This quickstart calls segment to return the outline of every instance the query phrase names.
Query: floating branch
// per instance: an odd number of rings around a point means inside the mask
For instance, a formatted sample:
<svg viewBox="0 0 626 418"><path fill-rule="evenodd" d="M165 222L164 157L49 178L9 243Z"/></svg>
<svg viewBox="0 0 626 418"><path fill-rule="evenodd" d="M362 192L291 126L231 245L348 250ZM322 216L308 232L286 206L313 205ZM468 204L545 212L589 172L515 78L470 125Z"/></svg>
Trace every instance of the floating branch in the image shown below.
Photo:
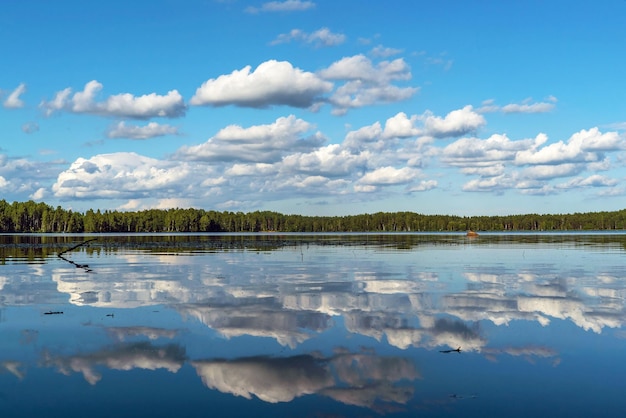
<svg viewBox="0 0 626 418"><path fill-rule="evenodd" d="M96 240L97 239L93 238L82 242L71 247L59 253L58 255L60 258L62 254L72 251L77 248L84 245Z"/></svg>
<svg viewBox="0 0 626 418"><path fill-rule="evenodd" d="M63 254L67 253L76 249L91 242L96 240L95 237L94 239L90 239L82 242L71 247L65 250L58 253L57 257L73 265L77 268L81 268L85 270L87 272L91 272L92 270L90 269L88 264L79 264L75 262L64 257Z"/></svg>
<svg viewBox="0 0 626 418"><path fill-rule="evenodd" d="M440 350L440 353L450 353L454 352L461 353L461 347L456 348L458 349L442 350Z"/></svg>

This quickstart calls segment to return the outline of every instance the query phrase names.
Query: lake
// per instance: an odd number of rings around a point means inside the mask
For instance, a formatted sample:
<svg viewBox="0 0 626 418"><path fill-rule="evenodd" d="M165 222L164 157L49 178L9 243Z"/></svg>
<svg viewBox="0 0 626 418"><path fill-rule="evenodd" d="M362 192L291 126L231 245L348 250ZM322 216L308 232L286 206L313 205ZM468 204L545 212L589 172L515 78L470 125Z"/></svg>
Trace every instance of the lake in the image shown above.
<svg viewBox="0 0 626 418"><path fill-rule="evenodd" d="M626 373L626 233L484 234L472 239L460 234L360 234L312 235L284 234L214 235L0 235L0 417L10 417L378 417L529 417L621 417L626 416L625 377Z"/></svg>

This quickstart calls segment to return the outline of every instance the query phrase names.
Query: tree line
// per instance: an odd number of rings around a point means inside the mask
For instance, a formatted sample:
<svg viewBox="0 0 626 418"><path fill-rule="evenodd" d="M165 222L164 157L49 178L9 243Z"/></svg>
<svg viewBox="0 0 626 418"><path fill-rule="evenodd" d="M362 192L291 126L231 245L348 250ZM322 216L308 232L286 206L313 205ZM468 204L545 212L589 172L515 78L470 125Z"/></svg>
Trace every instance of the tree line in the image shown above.
<svg viewBox="0 0 626 418"><path fill-rule="evenodd" d="M532 214L497 216L474 216L428 215L411 212L383 212L344 216L309 216L286 214L270 211L237 212L196 209L153 209L137 211L97 210L90 209L85 212L72 211L59 206L55 208L45 203L32 201L11 203L0 199L0 233L110 233L173 232L380 232L457 231L559 231L582 230L626 230L626 210L564 214Z"/></svg>

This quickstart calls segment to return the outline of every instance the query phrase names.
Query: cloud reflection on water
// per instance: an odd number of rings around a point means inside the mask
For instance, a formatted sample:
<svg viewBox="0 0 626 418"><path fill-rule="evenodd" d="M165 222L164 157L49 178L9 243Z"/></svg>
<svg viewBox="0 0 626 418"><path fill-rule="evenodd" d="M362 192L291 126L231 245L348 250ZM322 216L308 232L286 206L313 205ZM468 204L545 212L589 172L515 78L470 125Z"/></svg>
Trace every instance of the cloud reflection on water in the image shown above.
<svg viewBox="0 0 626 418"><path fill-rule="evenodd" d="M191 363L207 387L249 399L253 396L270 403L288 402L297 397L312 394L319 394L347 404L372 408L379 403L405 404L413 396L414 386L406 383L421 378L413 363L407 359L396 357L381 357L369 354L338 353L328 358L305 355L284 358L256 357L227 360L199 360Z"/></svg>
<svg viewBox="0 0 626 418"><path fill-rule="evenodd" d="M81 373L87 382L94 385L100 381L102 376L98 369L100 367L105 367L109 369L128 371L134 369L144 369L151 370L164 369L175 374L180 369L186 360L185 349L175 343L162 346L156 346L146 342L138 342L136 343L119 345L105 348L91 353L65 356L57 355L47 352L43 353L42 366L47 367L55 367L60 373L68 375L74 372Z"/></svg>
<svg viewBox="0 0 626 418"><path fill-rule="evenodd" d="M15 361L2 361L0 364L0 372L5 371L9 372L20 380L24 380L25 373L22 369L23 365L21 362Z"/></svg>
<svg viewBox="0 0 626 418"><path fill-rule="evenodd" d="M618 328L625 323L626 284L613 265L600 272L596 264L587 270L584 266L565 267L540 260L524 260L520 269L495 261L476 263L470 259L461 259L462 266L446 264L444 257L454 256L465 257L463 251L448 250L440 259L409 263L403 258L400 268L373 252L354 253L344 252L344 258L328 255L321 249L312 248L308 262L296 247L276 252L282 257L275 262L263 252L216 252L191 256L186 254L117 253L111 262L106 257L93 275L58 265L52 266L52 278L56 286L55 292L41 277L41 266L27 267L37 270L37 275L24 274L20 277L2 277L3 303L14 304L36 303L39 299L54 300L67 293L73 305L126 309L154 305L166 305L176 310L185 318L193 318L229 338L244 335L274 338L279 344L293 348L333 325L333 318L341 317L348 331L367 336L403 349L412 346L430 348L442 345L479 351L488 344L474 323L489 321L497 325L507 325L515 320L532 321L547 327L553 319L568 320L583 329L599 333L604 328ZM470 330L461 330L457 325L466 321ZM444 322L441 317L452 317L458 323ZM466 284L460 288L457 274Z"/></svg>
<svg viewBox="0 0 626 418"><path fill-rule="evenodd" d="M620 257L602 258L602 251L590 254L585 248L564 255L554 248L528 249L521 255L507 247L437 246L398 250L394 247L342 247L314 245L264 251L248 250L164 253L122 248L87 260L94 271L90 274L52 259L42 265L16 264L7 268L0 277L0 312L3 335L14 336L10 351L0 353L0 372L7 383L28 383L47 372L53 383L69 374L89 389L116 371L132 373L149 370L165 370L159 377L177 373L176 380L190 378L207 401L215 399L202 385L219 392L274 405L311 395L383 413L434 398L451 402L471 398L473 381L489 386L489 377L503 373L516 378L516 370L523 370L528 379L545 372L549 380L573 364L571 355L582 348L569 346L550 335L552 329L569 339L574 328L578 344L594 344L607 328L613 330L614 342L624 337L626 287ZM440 354L441 347L462 348L462 353ZM48 318L42 312L59 309L66 314ZM48 371L30 373L36 362ZM415 383L422 371L427 378L424 385ZM587 258L558 261L573 254ZM84 252L72 256L84 263ZM352 348L330 350L340 344ZM532 369L524 361L540 366Z"/></svg>

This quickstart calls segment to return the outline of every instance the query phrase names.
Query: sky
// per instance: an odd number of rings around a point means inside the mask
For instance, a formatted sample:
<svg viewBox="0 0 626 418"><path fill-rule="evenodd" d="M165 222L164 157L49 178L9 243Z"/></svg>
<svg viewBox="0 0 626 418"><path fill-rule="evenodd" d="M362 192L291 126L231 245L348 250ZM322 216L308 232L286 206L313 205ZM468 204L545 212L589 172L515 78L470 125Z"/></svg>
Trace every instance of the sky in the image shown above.
<svg viewBox="0 0 626 418"><path fill-rule="evenodd" d="M607 211L626 208L626 0L502 2L498 1L216 0L89 1L5 0L0 3L0 198L11 202L33 200L78 211L186 208L244 212L268 210L289 214L333 216L398 211L466 216Z"/></svg>

